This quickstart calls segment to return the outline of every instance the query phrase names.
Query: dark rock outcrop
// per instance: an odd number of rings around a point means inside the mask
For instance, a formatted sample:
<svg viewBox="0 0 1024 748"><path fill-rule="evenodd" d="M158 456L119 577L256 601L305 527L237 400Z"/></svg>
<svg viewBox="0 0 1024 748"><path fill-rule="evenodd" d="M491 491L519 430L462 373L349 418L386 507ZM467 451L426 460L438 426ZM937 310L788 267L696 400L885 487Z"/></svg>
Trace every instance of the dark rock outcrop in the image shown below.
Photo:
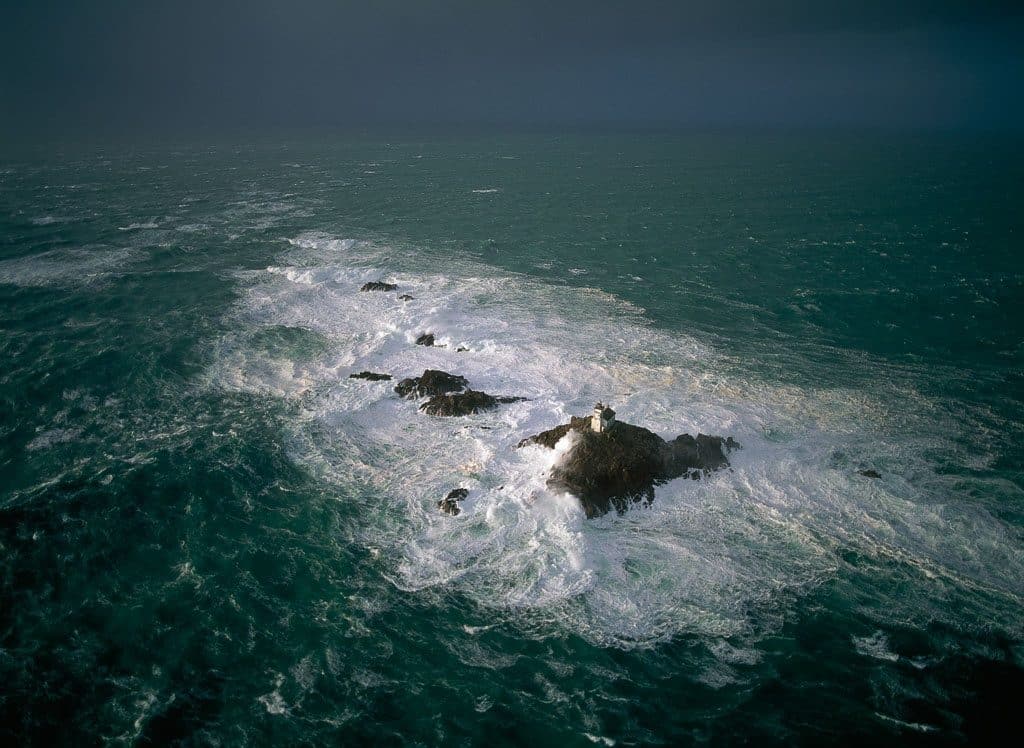
<svg viewBox="0 0 1024 748"><path fill-rule="evenodd" d="M377 373L368 371L362 371L362 372L350 374L348 378L363 379L371 381L382 381L391 380L392 376L388 374Z"/></svg>
<svg viewBox="0 0 1024 748"><path fill-rule="evenodd" d="M739 444L730 437L725 438L700 434L695 438L688 434L684 434L667 443L671 450L666 457L666 470L673 477L689 472L695 478L730 465L726 455L731 451L739 448Z"/></svg>
<svg viewBox="0 0 1024 748"><path fill-rule="evenodd" d="M387 283L382 281L366 282L360 289L361 292L376 291L392 291L397 290L398 286L395 284Z"/></svg>
<svg viewBox="0 0 1024 748"><path fill-rule="evenodd" d="M622 514L631 502L642 501L649 504L653 499L655 486L685 474L696 478L729 465L726 453L740 447L734 440L700 434L696 438L684 434L669 442L645 428L618 421L605 433L596 433L591 428L590 417L573 417L570 422L523 440L518 447L536 444L551 448L571 431L575 432L575 443L550 472L547 483L550 488L571 493L579 498L588 517L600 516L613 509Z"/></svg>
<svg viewBox="0 0 1024 748"><path fill-rule="evenodd" d="M414 297L408 294L402 294L398 296L398 300L407 301L414 300Z"/></svg>
<svg viewBox="0 0 1024 748"><path fill-rule="evenodd" d="M858 470L858 474L865 477L873 479L880 479L882 475L873 469L861 469L863 470Z"/></svg>
<svg viewBox="0 0 1024 748"><path fill-rule="evenodd" d="M494 396L487 393L470 389L468 380L464 377L437 370L425 370L420 377L402 379L394 389L401 396L406 398L429 397L428 401L422 404L419 409L425 413L438 416L464 416L493 409L498 405L522 401L526 398L503 396Z"/></svg>
<svg viewBox="0 0 1024 748"><path fill-rule="evenodd" d="M494 409L500 404L504 404L522 401L526 398L512 397L497 397L481 391L468 389L460 393L436 395L419 407L421 411L430 415L441 416L464 416Z"/></svg>
<svg viewBox="0 0 1024 748"><path fill-rule="evenodd" d="M425 370L420 377L402 379L396 386L395 390L399 395L406 398L425 397L434 397L464 390L468 388L468 381L465 377L454 375L438 370Z"/></svg>
<svg viewBox="0 0 1024 748"><path fill-rule="evenodd" d="M462 488L458 488L449 492L445 498L437 502L438 508L444 513L453 516L457 516L461 510L457 502L465 499L468 495L468 489Z"/></svg>
<svg viewBox="0 0 1024 748"><path fill-rule="evenodd" d="M468 352L469 350L468 348L459 346L456 350L456 352Z"/></svg>
<svg viewBox="0 0 1024 748"><path fill-rule="evenodd" d="M572 416L569 424L565 424L558 426L522 440L518 443L517 448L519 448L533 444L538 444L552 450L557 443L571 430L583 431L590 428L591 417L580 417Z"/></svg>
<svg viewBox="0 0 1024 748"><path fill-rule="evenodd" d="M434 346L435 340L435 336L431 333L426 333L418 336L415 341L416 344L421 346L430 347Z"/></svg>

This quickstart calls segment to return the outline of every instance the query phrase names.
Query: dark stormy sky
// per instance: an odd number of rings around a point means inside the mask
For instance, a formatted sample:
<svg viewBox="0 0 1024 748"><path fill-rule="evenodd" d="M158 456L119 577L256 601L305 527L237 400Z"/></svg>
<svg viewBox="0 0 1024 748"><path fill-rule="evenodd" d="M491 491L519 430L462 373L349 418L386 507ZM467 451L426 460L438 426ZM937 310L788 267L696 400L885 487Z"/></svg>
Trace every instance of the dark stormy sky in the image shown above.
<svg viewBox="0 0 1024 748"><path fill-rule="evenodd" d="M868 0L700 1L458 0L236 0L0 0L0 128L9 132L174 129L509 127L527 126L838 127L1024 130L1024 1Z"/></svg>

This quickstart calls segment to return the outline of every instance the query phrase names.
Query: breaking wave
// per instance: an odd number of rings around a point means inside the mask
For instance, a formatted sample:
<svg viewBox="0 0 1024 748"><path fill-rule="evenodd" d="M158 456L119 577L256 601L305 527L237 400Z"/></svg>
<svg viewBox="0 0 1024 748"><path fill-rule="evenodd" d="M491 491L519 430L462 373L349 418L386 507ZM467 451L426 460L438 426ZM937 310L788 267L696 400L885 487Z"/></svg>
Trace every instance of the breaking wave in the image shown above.
<svg viewBox="0 0 1024 748"><path fill-rule="evenodd" d="M834 577L847 552L911 579L876 602L879 619L948 618L940 598L949 591L1005 601L1024 594L1024 562L1011 531L980 506L948 501L950 486L927 462L926 451L956 433L956 425L915 391L892 392L880 376L877 388L812 389L759 381L703 340L650 325L642 310L598 289L553 286L466 261L431 264L428 256L378 244L309 233L291 239L278 264L244 276L248 289L218 347L209 385L281 398L293 406L288 429L292 457L345 497L358 496L364 520L360 542L386 560L393 585L418 594L459 594L541 636L565 628L595 643L631 647L687 634L715 641L755 640L782 624L794 598ZM513 449L520 439L585 412L599 399L614 404L620 418L666 436L698 432L734 436L743 446L728 469L701 481L676 480L658 488L653 506L587 521L574 497L554 494L545 487L545 474L557 455L538 447ZM368 370L400 377L417 375L429 367L465 375L475 389L529 399L467 419L426 417L393 393L393 383L348 379L349 373ZM459 517L441 515L435 502L456 486L470 489ZM890 401L896 395L922 415L907 432L905 411L896 425ZM1014 605L980 605L978 616L994 616L1014 631L1021 626L1006 613ZM382 279L399 285L398 293L359 293L362 283ZM418 334L434 333L436 348L413 345ZM882 472L879 481L858 474L866 466ZM880 643L864 640L864 650L885 652ZM746 650L729 648L722 661Z"/></svg>

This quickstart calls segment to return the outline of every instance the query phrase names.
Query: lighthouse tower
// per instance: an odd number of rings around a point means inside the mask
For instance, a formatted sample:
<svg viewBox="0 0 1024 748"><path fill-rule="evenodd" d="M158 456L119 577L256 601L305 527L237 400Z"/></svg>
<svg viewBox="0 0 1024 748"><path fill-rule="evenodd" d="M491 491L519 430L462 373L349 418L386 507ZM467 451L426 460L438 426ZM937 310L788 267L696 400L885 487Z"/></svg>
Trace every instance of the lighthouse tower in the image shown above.
<svg viewBox="0 0 1024 748"><path fill-rule="evenodd" d="M591 421L592 430L597 433L605 433L613 426L615 419L615 411L599 402L595 405Z"/></svg>

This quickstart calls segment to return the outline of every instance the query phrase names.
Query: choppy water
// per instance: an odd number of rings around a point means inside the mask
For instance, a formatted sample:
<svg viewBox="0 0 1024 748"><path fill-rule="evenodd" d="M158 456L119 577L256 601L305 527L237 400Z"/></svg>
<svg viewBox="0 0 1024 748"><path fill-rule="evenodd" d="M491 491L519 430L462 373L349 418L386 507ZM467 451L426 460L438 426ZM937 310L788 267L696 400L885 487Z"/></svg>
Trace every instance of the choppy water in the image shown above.
<svg viewBox="0 0 1024 748"><path fill-rule="evenodd" d="M0 734L27 744L621 744L889 742L957 743L988 738L1009 719L1024 678L1022 437L1024 421L1020 158L1009 143L645 135L143 148L28 149L0 160ZM682 432L732 435L743 444L729 472L662 485L652 506L588 521L572 497L552 495L543 483L551 452L511 448L523 437L587 411L598 398L612 402L621 418L670 437ZM484 391L530 398L469 419L429 418L381 383L347 379L363 368L407 377L427 367L456 372ZM458 518L438 514L435 502L456 485L471 489ZM377 278L396 282L414 301L356 291ZM423 331L445 347L414 346Z"/></svg>

